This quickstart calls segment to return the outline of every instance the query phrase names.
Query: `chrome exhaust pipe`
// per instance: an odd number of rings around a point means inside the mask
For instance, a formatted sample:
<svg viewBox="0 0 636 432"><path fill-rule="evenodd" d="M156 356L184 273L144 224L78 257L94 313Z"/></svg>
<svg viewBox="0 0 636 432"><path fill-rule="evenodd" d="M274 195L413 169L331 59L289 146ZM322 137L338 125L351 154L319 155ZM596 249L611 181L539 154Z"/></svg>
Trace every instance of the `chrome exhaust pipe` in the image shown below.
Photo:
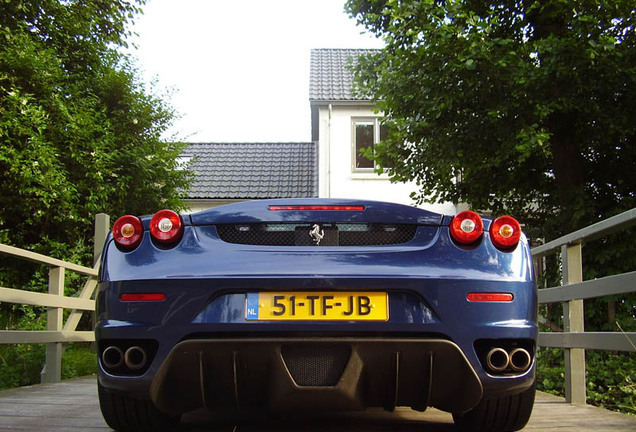
<svg viewBox="0 0 636 432"><path fill-rule="evenodd" d="M102 363L106 368L111 369L116 369L122 366L124 362L124 354L120 348L116 346L110 346L103 350L101 358Z"/></svg>
<svg viewBox="0 0 636 432"><path fill-rule="evenodd" d="M523 348L516 348L509 353L510 362L510 366L513 370L518 372L527 370L530 366L532 361L531 356L527 350Z"/></svg>
<svg viewBox="0 0 636 432"><path fill-rule="evenodd" d="M144 349L138 346L134 346L127 349L124 356L124 360L127 367L132 370L138 370L143 368L146 364L147 359L147 355Z"/></svg>
<svg viewBox="0 0 636 432"><path fill-rule="evenodd" d="M501 372L505 370L508 366L510 362L510 357L506 350L499 348L493 348L488 352L486 360L488 368L495 372Z"/></svg>

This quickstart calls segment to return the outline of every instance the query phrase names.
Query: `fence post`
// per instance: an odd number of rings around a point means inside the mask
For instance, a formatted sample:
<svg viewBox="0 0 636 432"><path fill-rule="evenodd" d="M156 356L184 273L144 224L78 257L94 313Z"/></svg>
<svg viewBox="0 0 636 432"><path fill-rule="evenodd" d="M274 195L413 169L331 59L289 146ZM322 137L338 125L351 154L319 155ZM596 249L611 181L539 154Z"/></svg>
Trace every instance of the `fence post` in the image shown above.
<svg viewBox="0 0 636 432"><path fill-rule="evenodd" d="M567 402L575 404L586 404L585 354L585 350L581 348L564 348L565 360L565 397ZM570 244L562 247L563 277L563 285L572 284L582 282L582 246L579 242L578 244ZM564 318L564 332L584 332L584 301L581 299L566 301L563 306Z"/></svg>
<svg viewBox="0 0 636 432"><path fill-rule="evenodd" d="M98 213L95 217L94 244L94 259L93 264L95 265L101 254L108 234L110 229L110 218L108 214L102 213Z"/></svg>
<svg viewBox="0 0 636 432"><path fill-rule="evenodd" d="M61 342L46 343L46 354L45 367L41 374L41 382L46 383L53 383L61 381L61 363L63 347ZM62 267L51 267L49 271L49 294L63 296L64 292L65 269ZM47 331L62 331L63 311L62 307L47 307Z"/></svg>

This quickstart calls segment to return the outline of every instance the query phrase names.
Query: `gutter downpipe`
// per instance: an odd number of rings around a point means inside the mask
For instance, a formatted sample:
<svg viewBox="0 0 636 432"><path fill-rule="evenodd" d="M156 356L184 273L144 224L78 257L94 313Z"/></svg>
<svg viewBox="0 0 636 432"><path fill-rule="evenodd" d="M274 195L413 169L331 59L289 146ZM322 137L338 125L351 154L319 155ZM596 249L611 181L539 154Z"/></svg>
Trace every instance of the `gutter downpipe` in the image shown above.
<svg viewBox="0 0 636 432"><path fill-rule="evenodd" d="M327 152L327 178L328 176L326 196L331 199L331 180L332 182L331 173L331 125L332 113L333 107L331 103L328 106L328 122L327 127L328 131L327 136L327 144L326 148Z"/></svg>

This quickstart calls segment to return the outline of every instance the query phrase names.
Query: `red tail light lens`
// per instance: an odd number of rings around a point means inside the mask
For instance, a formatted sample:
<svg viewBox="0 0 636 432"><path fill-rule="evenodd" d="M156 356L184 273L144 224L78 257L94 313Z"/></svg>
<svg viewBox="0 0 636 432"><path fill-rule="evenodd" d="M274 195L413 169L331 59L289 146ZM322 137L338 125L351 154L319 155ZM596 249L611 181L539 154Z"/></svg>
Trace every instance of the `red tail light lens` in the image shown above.
<svg viewBox="0 0 636 432"><path fill-rule="evenodd" d="M161 210L152 217L150 224L150 232L154 239L161 243L166 244L173 243L179 240L183 232L183 222L180 216L172 210Z"/></svg>
<svg viewBox="0 0 636 432"><path fill-rule="evenodd" d="M141 222L137 217L129 215L125 215L116 220L113 226L113 237L116 243L123 248L130 250L136 248L141 241L143 234L143 227Z"/></svg>
<svg viewBox="0 0 636 432"><path fill-rule="evenodd" d="M518 244L521 234L521 228L519 222L515 219L509 216L503 216L496 219L491 223L489 231L491 240L496 247L500 249L509 249L513 248Z"/></svg>
<svg viewBox="0 0 636 432"><path fill-rule="evenodd" d="M458 243L466 245L472 244L479 240L483 233L483 222L481 218L477 213L470 211L462 211L453 218L450 225L450 233L452 238Z"/></svg>

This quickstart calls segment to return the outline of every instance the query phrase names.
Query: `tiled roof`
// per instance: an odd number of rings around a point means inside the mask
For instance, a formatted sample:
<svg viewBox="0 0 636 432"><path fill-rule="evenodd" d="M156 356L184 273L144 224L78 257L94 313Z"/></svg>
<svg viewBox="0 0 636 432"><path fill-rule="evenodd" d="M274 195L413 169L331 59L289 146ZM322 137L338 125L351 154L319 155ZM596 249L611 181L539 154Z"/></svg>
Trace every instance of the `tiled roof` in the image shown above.
<svg viewBox="0 0 636 432"><path fill-rule="evenodd" d="M189 199L261 199L265 198L318 197L318 159L317 144L313 143L191 143L186 148L182 156L192 157L189 167L194 173L194 179L188 195Z"/></svg>
<svg viewBox="0 0 636 432"><path fill-rule="evenodd" d="M373 49L311 49L309 97L310 101L347 101L366 100L355 96L352 94L353 76L348 67L351 63L355 64L359 55L372 53L378 51Z"/></svg>

